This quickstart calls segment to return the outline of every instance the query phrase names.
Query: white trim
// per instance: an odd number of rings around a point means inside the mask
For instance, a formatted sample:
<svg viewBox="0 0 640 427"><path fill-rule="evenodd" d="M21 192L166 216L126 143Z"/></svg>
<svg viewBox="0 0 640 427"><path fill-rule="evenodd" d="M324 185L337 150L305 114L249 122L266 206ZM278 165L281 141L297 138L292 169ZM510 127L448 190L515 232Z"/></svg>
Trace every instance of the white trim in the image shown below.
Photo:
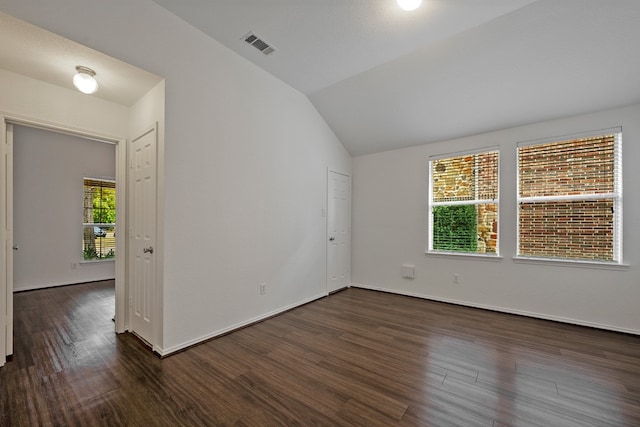
<svg viewBox="0 0 640 427"><path fill-rule="evenodd" d="M623 261L623 220L623 204L624 200L623 187L623 158L622 154L623 148L622 142L623 144L622 127L619 132L615 134L614 147L614 190L617 196L614 200L614 209L617 208L617 212L614 212L614 251L613 258L621 264Z"/></svg>
<svg viewBox="0 0 640 427"><path fill-rule="evenodd" d="M3 117L5 122L13 124L25 126L33 128L51 131L76 136L95 141L114 144L118 144L123 141L123 139L115 136L73 127L46 121L28 117L0 112L0 116Z"/></svg>
<svg viewBox="0 0 640 427"><path fill-rule="evenodd" d="M518 204L525 203L547 202L574 201L589 201L596 200L611 199L616 200L620 196L616 193L585 193L583 194L577 194L557 196L542 196L522 197L518 197L517 200Z"/></svg>
<svg viewBox="0 0 640 427"><path fill-rule="evenodd" d="M494 146L490 146L481 148L457 151L453 152L443 153L431 155L429 157L429 162L436 160L454 157L458 157L470 155L477 154L492 152L500 152L500 148L499 144Z"/></svg>
<svg viewBox="0 0 640 427"><path fill-rule="evenodd" d="M626 328L610 325L565 317L539 313L496 306L483 304L473 303L466 301L420 294L411 292L400 291L392 289L361 284L352 283L351 287L377 291L419 298L432 301L441 302L463 306L493 311L517 315L575 325L588 327L636 335L640 335L640 330Z"/></svg>
<svg viewBox="0 0 640 427"><path fill-rule="evenodd" d="M68 282L58 282L50 283L42 285L34 285L21 288L17 289L14 289L14 293L36 290L46 289L58 287L74 285L88 283L98 282L102 281L115 280L115 276L108 276L110 277L94 278L88 281L87 280Z"/></svg>
<svg viewBox="0 0 640 427"><path fill-rule="evenodd" d="M474 199L467 200L458 200L454 201L436 202L432 202L431 205L432 207L443 206L454 206L469 205L473 205L494 204L499 205L498 200L496 199L480 199L482 200Z"/></svg>
<svg viewBox="0 0 640 427"><path fill-rule="evenodd" d="M108 262L115 262L115 258L111 257L113 258L106 258L87 260L83 260L85 259L78 261L79 266L80 265L85 265L98 264Z"/></svg>
<svg viewBox="0 0 640 427"><path fill-rule="evenodd" d="M13 141L13 126L0 116L0 161L0 173L3 183L0 187L0 314L0 367L4 365L8 355L12 353L13 315L13 265L12 261L13 255L13 233L12 226L13 204L12 200L13 186L13 163L12 159Z"/></svg>
<svg viewBox="0 0 640 427"><path fill-rule="evenodd" d="M101 178L85 176L84 175L83 180L98 181L111 183L115 184L117 182L116 181L115 177L99 177Z"/></svg>
<svg viewBox="0 0 640 427"><path fill-rule="evenodd" d="M607 128L603 129L583 132L549 137L542 138L538 139L521 141L517 142L516 147L526 146L558 142L563 142L578 139L582 139L594 137L599 137L605 135L622 133L622 126Z"/></svg>
<svg viewBox="0 0 640 427"><path fill-rule="evenodd" d="M459 258L461 257L473 260L484 261L502 261L504 258L496 253L468 252L462 252L440 251L427 251L424 255L431 256L442 257Z"/></svg>
<svg viewBox="0 0 640 427"><path fill-rule="evenodd" d="M160 243L158 237L159 226L158 223L158 213L163 210L159 202L159 157L160 153L159 148L160 141L159 128L159 121L155 120L149 132L153 131L155 135L155 200L154 213L155 223L154 234L155 255L154 262L155 266L154 277L155 286L154 291L154 299L153 303L155 307L154 314L155 317L152 329L154 343L152 343L154 351L163 346L163 308L164 310L162 283L157 279L163 276L160 269L164 251L164 247ZM143 136L139 136L135 138L140 138Z"/></svg>
<svg viewBox="0 0 640 427"><path fill-rule="evenodd" d="M192 346L234 331L277 315L325 297L328 295L324 292L314 296L272 311L267 313L247 320L199 337L165 349L158 348L154 346L154 351L162 357L168 356L174 353Z"/></svg>
<svg viewBox="0 0 640 427"><path fill-rule="evenodd" d="M127 330L128 322L126 306L126 298L128 290L128 285L126 279L128 268L128 259L127 255L128 247L128 242L126 230L128 229L127 206L127 184L128 180L127 171L127 147L125 139L121 139L116 145L115 161L116 171L116 215L118 226L124 230L123 238L116 239L115 286L115 309L114 316L116 333L123 333Z"/></svg>
<svg viewBox="0 0 640 427"><path fill-rule="evenodd" d="M165 184L164 180L165 162L164 128L165 120L155 120L156 136L156 246L157 250L156 265L156 299L157 307L156 320L158 325L154 345L158 348L162 348L164 344L164 256L165 252L164 239L164 215L165 211L164 192ZM163 107L165 101L163 87ZM164 109L162 117L164 118Z"/></svg>
<svg viewBox="0 0 640 427"><path fill-rule="evenodd" d="M611 270L628 270L629 265L613 262L592 260L570 259L560 259L536 257L514 256L513 263L531 264L555 266L561 266L583 268L587 268Z"/></svg>

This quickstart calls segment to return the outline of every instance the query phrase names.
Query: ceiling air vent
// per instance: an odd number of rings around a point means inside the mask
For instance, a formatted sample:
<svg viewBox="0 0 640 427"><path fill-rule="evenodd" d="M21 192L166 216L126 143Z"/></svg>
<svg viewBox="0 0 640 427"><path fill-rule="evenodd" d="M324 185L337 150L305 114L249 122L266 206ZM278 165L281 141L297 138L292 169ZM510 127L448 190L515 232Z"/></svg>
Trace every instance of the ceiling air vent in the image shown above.
<svg viewBox="0 0 640 427"><path fill-rule="evenodd" d="M276 51L274 47L263 40L258 36L252 32L250 32L242 38L246 43L251 45L257 49L265 55L268 55Z"/></svg>

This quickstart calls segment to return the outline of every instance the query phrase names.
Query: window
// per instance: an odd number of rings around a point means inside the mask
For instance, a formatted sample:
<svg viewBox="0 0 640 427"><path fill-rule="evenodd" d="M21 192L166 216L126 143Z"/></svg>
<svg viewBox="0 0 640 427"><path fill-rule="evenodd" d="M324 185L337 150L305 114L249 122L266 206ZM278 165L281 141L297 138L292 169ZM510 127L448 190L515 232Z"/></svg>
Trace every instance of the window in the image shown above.
<svg viewBox="0 0 640 427"><path fill-rule="evenodd" d="M498 151L488 151L451 157L435 158L429 162L430 187L429 192L429 252L448 252L494 254L498 253L498 173L499 155Z"/></svg>
<svg viewBox="0 0 640 427"><path fill-rule="evenodd" d="M622 209L621 168L621 131L617 129L601 134L573 137L562 141L522 143L518 145L518 255L525 257L591 261L621 262L621 243L620 238Z"/></svg>
<svg viewBox="0 0 640 427"><path fill-rule="evenodd" d="M116 198L115 181L98 179L84 178L83 217L83 245L82 247L84 260L101 260L115 257L115 231L116 215L115 204Z"/></svg>

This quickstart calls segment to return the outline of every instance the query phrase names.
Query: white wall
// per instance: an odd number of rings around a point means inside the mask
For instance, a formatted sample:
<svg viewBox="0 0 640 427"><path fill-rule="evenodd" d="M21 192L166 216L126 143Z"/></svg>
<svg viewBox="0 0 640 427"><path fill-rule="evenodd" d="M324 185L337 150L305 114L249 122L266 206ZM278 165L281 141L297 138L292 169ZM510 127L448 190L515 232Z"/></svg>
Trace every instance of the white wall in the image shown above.
<svg viewBox="0 0 640 427"><path fill-rule="evenodd" d="M166 99L164 225L163 309L164 327L161 352L169 352L269 314L314 298L325 293L326 223L321 211L326 205L326 168L351 173L351 158L306 97L242 58L149 0L136 1L62 0L48 6L37 0L1 1L0 7L3 11L166 78ZM257 289L260 282L267 282L267 294L261 297Z"/></svg>
<svg viewBox="0 0 640 427"><path fill-rule="evenodd" d="M359 286L384 289L393 292L595 326L640 334L640 272L640 228L636 219L640 216L640 194L635 187L640 180L640 169L636 166L640 158L640 104L630 107L510 129L464 138L353 158L353 226L352 281ZM515 264L512 258L516 253L516 142L607 128L623 127L624 219L624 262L630 266L622 271L551 265ZM425 255L427 226L427 185L429 156L491 146L500 146L500 254L503 258L499 260ZM415 264L416 276L414 280L400 278L400 268L403 263ZM453 273L460 274L460 284L452 284Z"/></svg>
<svg viewBox="0 0 640 427"><path fill-rule="evenodd" d="M114 261L84 263L82 255L83 221L82 209L83 203L83 177L115 178L115 145L98 142L54 132L14 125L14 244L19 245L19 250L14 253L14 290L16 291L100 280L114 279Z"/></svg>
<svg viewBox="0 0 640 427"><path fill-rule="evenodd" d="M0 113L8 113L12 116L18 116L56 125L63 125L67 128L110 137L122 138L126 137L129 109L124 106L82 94L77 91L63 88L0 69Z"/></svg>

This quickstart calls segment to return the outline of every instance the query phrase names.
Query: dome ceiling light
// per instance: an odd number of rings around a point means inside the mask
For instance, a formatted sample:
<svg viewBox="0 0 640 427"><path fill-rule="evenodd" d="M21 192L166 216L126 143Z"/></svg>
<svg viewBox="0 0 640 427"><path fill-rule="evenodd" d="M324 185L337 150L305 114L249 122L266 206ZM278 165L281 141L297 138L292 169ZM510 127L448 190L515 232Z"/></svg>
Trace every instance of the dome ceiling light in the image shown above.
<svg viewBox="0 0 640 427"><path fill-rule="evenodd" d="M397 0L398 5L404 10L407 11L412 11L416 9L421 5L422 1L423 0Z"/></svg>
<svg viewBox="0 0 640 427"><path fill-rule="evenodd" d="M95 71L87 67L81 66L76 66L76 73L73 78L73 83L76 88L81 92L87 94L91 94L95 93L98 89L98 84L94 76L96 75Z"/></svg>

